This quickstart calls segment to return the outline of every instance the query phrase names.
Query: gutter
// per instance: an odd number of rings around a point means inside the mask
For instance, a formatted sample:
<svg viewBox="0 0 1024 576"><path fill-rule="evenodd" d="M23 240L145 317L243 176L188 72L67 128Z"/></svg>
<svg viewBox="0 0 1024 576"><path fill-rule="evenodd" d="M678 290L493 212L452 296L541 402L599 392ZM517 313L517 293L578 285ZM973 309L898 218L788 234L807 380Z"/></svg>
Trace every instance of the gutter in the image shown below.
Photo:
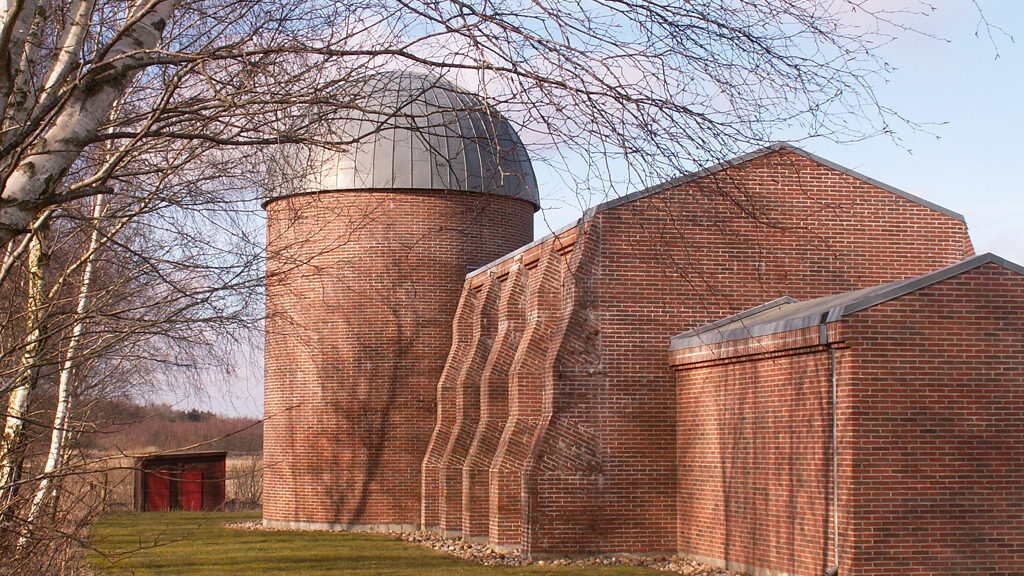
<svg viewBox="0 0 1024 576"><path fill-rule="evenodd" d="M838 576L839 571L838 506L838 421L837 367L835 348L830 344L827 334L827 324L829 314L823 314L819 326L819 341L821 345L828 346L829 351L831 406L832 463L831 475L832 479L832 515L833 565L824 571L824 576Z"/></svg>

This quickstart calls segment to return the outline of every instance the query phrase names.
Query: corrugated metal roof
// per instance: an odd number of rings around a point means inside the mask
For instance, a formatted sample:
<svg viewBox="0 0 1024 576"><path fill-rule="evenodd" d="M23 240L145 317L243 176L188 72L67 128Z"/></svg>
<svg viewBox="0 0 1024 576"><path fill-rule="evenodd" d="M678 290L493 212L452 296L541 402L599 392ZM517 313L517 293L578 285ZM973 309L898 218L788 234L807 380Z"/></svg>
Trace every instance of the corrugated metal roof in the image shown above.
<svg viewBox="0 0 1024 576"><path fill-rule="evenodd" d="M727 319L680 334L670 339L670 351L735 340L778 333L836 321L843 317L915 291L988 263L993 263L1024 276L1024 267L987 252L922 276L826 297L799 302L787 298L773 301Z"/></svg>
<svg viewBox="0 0 1024 576"><path fill-rule="evenodd" d="M332 129L337 139L354 143L342 151L295 145L287 146L267 201L291 195L330 190L382 189L420 189L482 192L526 199L539 208L537 183L527 151L512 126L483 99L435 76L409 72L384 72L364 77L350 86L354 96L351 105Z"/></svg>

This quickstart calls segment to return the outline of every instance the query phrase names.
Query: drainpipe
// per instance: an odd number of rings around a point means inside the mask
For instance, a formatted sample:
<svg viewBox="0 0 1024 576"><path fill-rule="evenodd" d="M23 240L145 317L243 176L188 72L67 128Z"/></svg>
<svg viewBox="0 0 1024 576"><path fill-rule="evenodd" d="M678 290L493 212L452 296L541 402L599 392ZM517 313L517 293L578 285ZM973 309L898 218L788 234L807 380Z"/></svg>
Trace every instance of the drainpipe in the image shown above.
<svg viewBox="0 0 1024 576"><path fill-rule="evenodd" d="M834 347L829 345L827 333L827 313L822 318L819 330L820 344L828 346L829 351L831 400L832 404L831 417L832 451L832 511L833 553L834 565L825 570L824 576L838 576L839 572L838 514L838 425L837 414L838 408L836 354Z"/></svg>

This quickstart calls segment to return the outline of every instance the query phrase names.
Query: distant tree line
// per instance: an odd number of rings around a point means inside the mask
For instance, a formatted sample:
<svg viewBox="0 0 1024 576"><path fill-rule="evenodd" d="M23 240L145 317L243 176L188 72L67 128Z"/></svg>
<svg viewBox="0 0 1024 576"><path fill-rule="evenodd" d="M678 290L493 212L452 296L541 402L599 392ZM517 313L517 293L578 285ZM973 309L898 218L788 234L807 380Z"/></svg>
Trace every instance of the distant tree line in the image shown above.
<svg viewBox="0 0 1024 576"><path fill-rule="evenodd" d="M80 449L101 454L122 453L128 455L138 455L153 452L177 451L182 449L227 451L233 456L262 454L262 422L254 418L221 416L211 412L194 409L180 410L165 404L143 406L124 401L105 401L103 406L96 406L96 420L93 424L94 430L81 438Z"/></svg>

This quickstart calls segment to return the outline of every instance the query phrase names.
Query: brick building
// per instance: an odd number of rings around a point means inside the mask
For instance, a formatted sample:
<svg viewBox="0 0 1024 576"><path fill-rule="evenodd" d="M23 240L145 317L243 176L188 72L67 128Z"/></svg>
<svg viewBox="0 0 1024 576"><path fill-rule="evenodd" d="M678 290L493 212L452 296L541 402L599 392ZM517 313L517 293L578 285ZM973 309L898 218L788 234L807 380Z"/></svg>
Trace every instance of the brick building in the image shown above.
<svg viewBox="0 0 1024 576"><path fill-rule="evenodd" d="M959 573L962 557L994 571L1024 572L1022 417L1010 410L984 414L983 405L1020 403L1023 290L1016 267L993 258L976 260L962 216L788 145L777 145L591 209L575 224L530 244L529 217L537 203L536 185L520 145L510 165L502 142L519 142L500 127L489 136L501 187L469 186L448 178L437 189L360 176L360 160L337 163L357 175L310 192L284 193L268 202L268 284L265 521L278 526L356 529L395 525L424 527L533 554L680 552L762 573L817 574L833 564L832 447L838 445L839 561L843 574ZM795 302L892 292L875 286L908 280L914 290L826 325L830 340L803 352L728 356L724 341L692 351L678 344L736 327L721 320L775 300L769 314L806 306ZM935 381L943 346L924 337L945 331L956 337L949 356L974 367L957 377L978 390L951 405ZM992 470L938 481L907 455L914 443L937 458L978 460ZM904 314L923 325L891 324L872 336L871 316L983 273L966 292L942 294ZM986 445L952 435L963 409L995 419L999 442ZM877 462L899 464L900 492L871 491L888 476L864 470L865 463L888 450ZM926 513L905 504L924 501L939 485L965 497ZM839 403L831 404L825 377L832 354L837 354ZM904 382L916 378L937 389L909 397ZM974 316L960 318L942 304L970 303ZM772 334L744 343L752 349L784 337ZM904 348L879 338L905 330ZM842 379L874 369L875 383ZM839 443L830 443L834 405ZM489 152L477 137L471 140L481 158ZM887 421L872 420L869 399ZM914 534L897 539L892 532L902 526ZM761 428L746 424L769 413ZM974 552L956 556L966 541ZM458 90L435 82L428 89Z"/></svg>
<svg viewBox="0 0 1024 576"><path fill-rule="evenodd" d="M268 524L291 528L366 529L390 525L415 528L420 516L419 470L435 421L435 388L449 350L451 327L466 273L532 240L537 187L524 150L507 122L489 116L485 102L437 79L407 74L369 76L356 116L340 128L361 144L343 154L314 155L297 148L286 161L302 167L300 176L282 181L278 194L266 200L268 247L264 456L269 465L264 475L264 517Z"/></svg>
<svg viewBox="0 0 1024 576"><path fill-rule="evenodd" d="M833 564L836 527L843 574L1019 574L1024 566L1024 419L1020 414L1024 378L1024 268L987 253L913 279L802 302L784 298L672 339L670 357L677 383L679 488L678 549L685 554L727 563L750 572L757 568L792 574L814 574Z"/></svg>

